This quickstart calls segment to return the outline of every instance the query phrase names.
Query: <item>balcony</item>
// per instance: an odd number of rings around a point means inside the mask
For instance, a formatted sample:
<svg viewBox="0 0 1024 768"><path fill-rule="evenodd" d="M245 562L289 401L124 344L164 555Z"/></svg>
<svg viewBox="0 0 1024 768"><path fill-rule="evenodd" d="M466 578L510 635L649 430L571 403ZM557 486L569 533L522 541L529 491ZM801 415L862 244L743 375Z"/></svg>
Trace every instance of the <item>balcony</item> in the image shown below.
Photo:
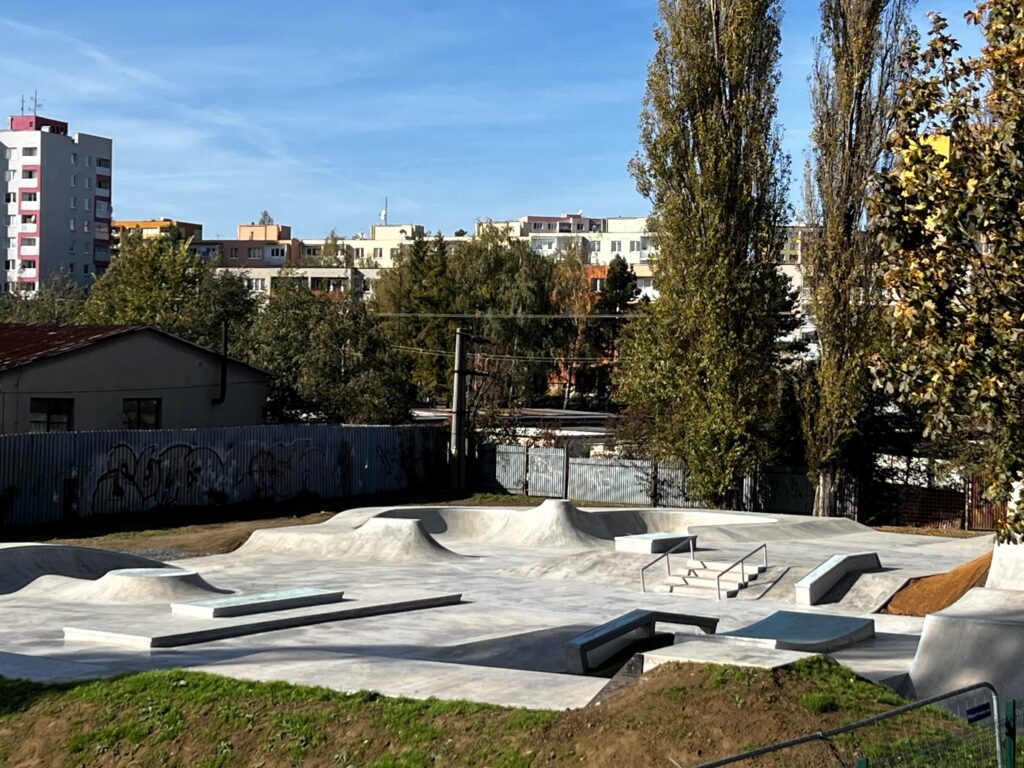
<svg viewBox="0 0 1024 768"><path fill-rule="evenodd" d="M30 201L22 200L20 204L20 210L25 211L40 211L40 204L38 200Z"/></svg>
<svg viewBox="0 0 1024 768"><path fill-rule="evenodd" d="M18 232L27 234L32 233L36 233L38 228L38 222L31 222L29 223L20 223L17 230Z"/></svg>
<svg viewBox="0 0 1024 768"><path fill-rule="evenodd" d="M18 249L18 255L23 258L30 257L39 257L39 245L31 246L23 246Z"/></svg>

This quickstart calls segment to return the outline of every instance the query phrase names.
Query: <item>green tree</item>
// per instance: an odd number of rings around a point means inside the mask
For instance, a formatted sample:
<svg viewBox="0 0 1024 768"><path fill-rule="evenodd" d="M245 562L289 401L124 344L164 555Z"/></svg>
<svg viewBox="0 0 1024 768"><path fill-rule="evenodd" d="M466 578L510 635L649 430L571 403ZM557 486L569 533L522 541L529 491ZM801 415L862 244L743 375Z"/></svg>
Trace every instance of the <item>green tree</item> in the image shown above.
<svg viewBox="0 0 1024 768"><path fill-rule="evenodd" d="M640 295L634 270L621 255L617 254L609 263L607 273L594 312L600 315L624 315L630 312ZM591 344L597 354L605 359L597 366L595 388L598 400L607 403L611 395L611 366L619 359L620 336L625 324L624 320L605 318L601 318L590 323Z"/></svg>
<svg viewBox="0 0 1024 768"><path fill-rule="evenodd" d="M884 148L890 130L897 89L905 71L899 64L911 33L907 10L910 0L821 0L821 24L811 82L813 160L815 185L820 207L821 233L811 244L807 276L821 353L805 387L804 430L809 470L816 483L814 515L833 516L840 513L840 501L851 478L849 466L857 461L858 442L871 406L868 361L878 347L881 316L879 250L871 231L864 232L869 184L888 156Z"/></svg>
<svg viewBox="0 0 1024 768"><path fill-rule="evenodd" d="M571 395L578 390L577 373L590 346L591 335L589 327L590 317L597 302L597 297L592 287L587 267L589 259L581 244L573 242L560 255L553 269L553 304L556 311L571 318L566 324L565 336L568 342L562 362L563 376L563 408L568 408Z"/></svg>
<svg viewBox="0 0 1024 768"><path fill-rule="evenodd" d="M626 330L618 382L635 435L655 457L684 460L694 492L709 503L738 505L742 478L772 452L766 429L778 413L778 340L792 299L775 266L784 221L787 162L781 151L776 119L781 10L777 0L661 0L656 54L649 68L646 99L641 119L641 152L631 165L639 189L654 205L649 229L658 233L659 253L655 283L661 298Z"/></svg>
<svg viewBox="0 0 1024 768"><path fill-rule="evenodd" d="M360 299L350 296L340 300L314 295L287 270L283 270L274 283L274 291L254 323L251 336L251 361L271 373L268 397L268 416L277 421L322 419L352 423L399 423L408 420L413 400L413 391L404 362L391 348L383 334L380 320L369 313Z"/></svg>
<svg viewBox="0 0 1024 768"><path fill-rule="evenodd" d="M307 267L336 267L341 265L342 245L336 230L332 228L325 239L318 255L314 256L307 256L303 255L300 261L300 266Z"/></svg>
<svg viewBox="0 0 1024 768"><path fill-rule="evenodd" d="M942 16L934 16L928 43L907 65L912 76L901 89L893 147L900 161L883 176L874 206L885 254L886 292L895 355L876 359L876 373L889 390L922 412L927 436L959 447L961 461L987 478L991 497L1006 501L1013 483L1024 478L1024 235L1021 225L1021 201L1024 197L1024 24L1018 1L996 0L980 3L968 20L981 26L986 40L978 57L962 58ZM1024 519L1017 508L999 528L1000 538L1016 540L1024 530Z"/></svg>
<svg viewBox="0 0 1024 768"><path fill-rule="evenodd" d="M223 322L228 321L230 337L240 342L247 332L257 307L242 276L218 271L212 262L206 262L189 249L189 242L175 242L165 238L146 238L133 234L123 240L120 254L94 285L81 314L82 322L145 325L152 325L206 346L220 347Z"/></svg>
<svg viewBox="0 0 1024 768"><path fill-rule="evenodd" d="M273 217L268 210L264 209L261 214L259 218L257 223L261 226L268 226L276 224Z"/></svg>
<svg viewBox="0 0 1024 768"><path fill-rule="evenodd" d="M17 294L5 294L0 297L0 318L3 322L41 324L71 324L80 322L87 293L87 289L77 284L65 270L45 279L38 291L31 297L22 296Z"/></svg>

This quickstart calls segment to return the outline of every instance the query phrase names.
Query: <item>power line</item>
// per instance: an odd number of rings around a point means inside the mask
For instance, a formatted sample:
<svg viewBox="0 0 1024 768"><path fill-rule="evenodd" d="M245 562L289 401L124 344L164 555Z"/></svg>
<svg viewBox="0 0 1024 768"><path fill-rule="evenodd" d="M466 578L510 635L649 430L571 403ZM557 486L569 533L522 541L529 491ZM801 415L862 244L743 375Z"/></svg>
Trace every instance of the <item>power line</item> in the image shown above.
<svg viewBox="0 0 1024 768"><path fill-rule="evenodd" d="M606 313L582 315L526 313L519 314L509 313L490 313L486 314L464 313L391 312L389 313L374 313L377 317L388 318L427 318L450 319L488 320L497 319L519 319L572 320L577 321L581 320L604 319L626 320L644 316L640 314L610 314Z"/></svg>
<svg viewBox="0 0 1024 768"><path fill-rule="evenodd" d="M476 352L473 356L487 360L531 362L567 362L567 357L560 357L536 355L511 355ZM447 357L455 357L454 353L444 350L439 350L392 344L391 348L402 351L418 354L431 355ZM575 362L580 363L586 362L615 364L606 358L590 357L578 357L571 360Z"/></svg>

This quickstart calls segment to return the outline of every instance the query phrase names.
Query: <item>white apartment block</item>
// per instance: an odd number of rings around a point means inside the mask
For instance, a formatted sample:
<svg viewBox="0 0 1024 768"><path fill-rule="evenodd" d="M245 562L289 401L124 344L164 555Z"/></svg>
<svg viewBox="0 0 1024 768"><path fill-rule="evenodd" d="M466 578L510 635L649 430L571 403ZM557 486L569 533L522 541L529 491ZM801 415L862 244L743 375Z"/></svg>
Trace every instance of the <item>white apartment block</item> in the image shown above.
<svg viewBox="0 0 1024 768"><path fill-rule="evenodd" d="M342 258L344 254L350 255L354 268L373 271L393 267L402 247L410 245L417 236L430 240L434 237L419 224L379 224L371 226L368 238L361 233L354 237L339 237L337 244L340 250L339 262L344 263ZM326 241L324 237L313 239L303 239L302 260L319 259ZM449 246L472 239L470 236L444 236L445 241Z"/></svg>
<svg viewBox="0 0 1024 768"><path fill-rule="evenodd" d="M80 284L91 283L93 274L104 271L110 259L112 143L110 139L80 133L69 136L67 123L33 115L11 117L9 129L0 131L0 191L4 204L0 221L0 242L4 255L2 291L32 294L49 278L63 271Z"/></svg>

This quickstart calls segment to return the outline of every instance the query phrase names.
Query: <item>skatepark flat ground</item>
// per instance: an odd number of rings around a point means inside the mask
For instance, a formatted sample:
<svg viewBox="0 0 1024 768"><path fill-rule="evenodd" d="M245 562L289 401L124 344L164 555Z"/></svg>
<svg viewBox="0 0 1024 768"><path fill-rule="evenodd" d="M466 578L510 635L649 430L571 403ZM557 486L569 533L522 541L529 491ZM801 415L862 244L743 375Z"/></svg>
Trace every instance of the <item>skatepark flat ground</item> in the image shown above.
<svg viewBox="0 0 1024 768"><path fill-rule="evenodd" d="M428 517L420 507L358 510L342 513L318 526L277 530L232 553L170 562L196 573L213 588L247 594L305 587L344 590L346 601L401 600L403 596L463 594L460 604L308 625L165 649L136 649L101 643L65 642L63 627L188 627L190 619L172 615L167 600L91 598L79 579L48 574L0 598L5 621L0 629L0 675L47 681L85 679L143 669L185 667L247 678L317 684L344 690L373 690L390 695L454 698L499 704L556 709L586 705L608 681L565 674L564 643L574 635L636 608L720 617L719 634L740 629L782 610L866 617L864 610L842 604L794 608L791 587L766 590L759 599L722 600L640 591L639 566L655 556L614 553L611 541L584 529L579 536L558 534L555 547L543 544L550 532L516 528L528 509L487 511L483 529L469 523L472 511L432 535L445 554L420 542L407 560L393 550L388 559L376 558L365 540L374 527L380 528L382 547L413 529L394 520L424 519L423 528L438 528L438 513ZM787 569L810 570L833 554L873 551L898 578L942 572L992 549L991 537L956 539L877 532L849 522L779 516L724 519L680 509L680 523L698 535L699 556L733 561L764 541L780 585ZM830 654L868 678L890 681L909 671L924 619L874 614L876 637ZM672 511L661 509L648 519L671 523ZM721 643L721 661L736 654ZM376 518L359 539L351 535ZM681 639L693 630L677 627Z"/></svg>

